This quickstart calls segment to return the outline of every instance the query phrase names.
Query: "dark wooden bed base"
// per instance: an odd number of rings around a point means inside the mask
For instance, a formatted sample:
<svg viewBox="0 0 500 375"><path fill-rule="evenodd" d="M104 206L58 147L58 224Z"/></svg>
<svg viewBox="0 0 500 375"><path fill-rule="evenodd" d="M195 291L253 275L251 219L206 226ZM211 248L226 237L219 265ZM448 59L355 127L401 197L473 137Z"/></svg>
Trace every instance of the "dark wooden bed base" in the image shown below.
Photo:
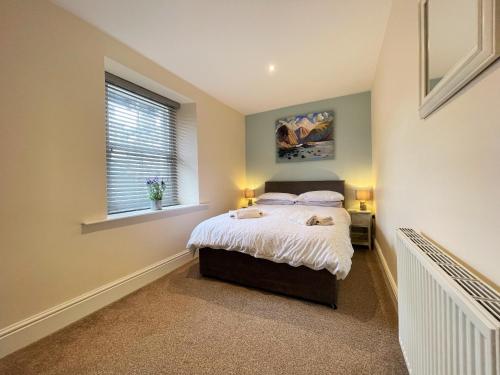
<svg viewBox="0 0 500 375"><path fill-rule="evenodd" d="M294 267L284 263L277 263L238 252L208 248L201 248L199 252L200 273L204 276L212 277L248 286L304 299L329 305L335 309L337 305L336 277L326 270L313 270L304 266ZM268 181L265 185L265 192L283 192L297 194L317 190L331 190L344 194L344 181Z"/></svg>
<svg viewBox="0 0 500 375"><path fill-rule="evenodd" d="M200 274L211 277L269 291L325 304L336 308L336 279L328 270L315 271L304 266L292 267L285 263L275 263L271 261L257 258L239 252L206 248L199 249Z"/></svg>

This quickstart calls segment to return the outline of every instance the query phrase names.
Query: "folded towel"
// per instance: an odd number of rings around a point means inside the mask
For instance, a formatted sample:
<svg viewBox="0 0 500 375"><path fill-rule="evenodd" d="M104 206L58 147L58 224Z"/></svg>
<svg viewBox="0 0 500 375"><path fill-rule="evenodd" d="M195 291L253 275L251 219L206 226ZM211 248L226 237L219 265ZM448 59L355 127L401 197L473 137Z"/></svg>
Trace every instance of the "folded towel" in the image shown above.
<svg viewBox="0 0 500 375"><path fill-rule="evenodd" d="M323 217L316 216L316 221L314 225L327 226L334 225L333 219L331 216Z"/></svg>
<svg viewBox="0 0 500 375"><path fill-rule="evenodd" d="M312 226L316 224L317 220L317 219L316 215L312 215L311 217L306 220L305 225L310 226Z"/></svg>
<svg viewBox="0 0 500 375"><path fill-rule="evenodd" d="M258 218L262 217L263 213L259 209L253 208L248 208L246 209L241 209L229 211L229 215L231 218L240 219Z"/></svg>
<svg viewBox="0 0 500 375"><path fill-rule="evenodd" d="M294 222L299 224L308 226L319 225L323 226L334 225L333 218L330 216L319 216L315 214L307 212L298 212L290 215L289 219Z"/></svg>

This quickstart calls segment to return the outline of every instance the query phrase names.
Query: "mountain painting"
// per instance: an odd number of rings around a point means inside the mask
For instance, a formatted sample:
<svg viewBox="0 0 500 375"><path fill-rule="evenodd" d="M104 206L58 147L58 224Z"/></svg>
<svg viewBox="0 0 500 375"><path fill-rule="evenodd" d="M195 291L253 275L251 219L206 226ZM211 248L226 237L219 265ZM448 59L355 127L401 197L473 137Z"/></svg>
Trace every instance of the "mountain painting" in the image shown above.
<svg viewBox="0 0 500 375"><path fill-rule="evenodd" d="M277 162L311 161L316 160L330 159L334 157L333 117L333 111L324 111L298 115L276 120L275 132L277 152Z"/></svg>

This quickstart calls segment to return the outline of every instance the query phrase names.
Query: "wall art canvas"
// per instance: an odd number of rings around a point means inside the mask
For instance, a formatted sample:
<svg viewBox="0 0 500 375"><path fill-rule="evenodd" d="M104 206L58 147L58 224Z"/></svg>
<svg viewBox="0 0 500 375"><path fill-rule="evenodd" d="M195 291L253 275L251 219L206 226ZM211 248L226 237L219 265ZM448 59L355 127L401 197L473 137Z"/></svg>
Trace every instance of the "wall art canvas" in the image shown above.
<svg viewBox="0 0 500 375"><path fill-rule="evenodd" d="M277 153L277 162L284 162L307 161L329 159L334 158L334 134L333 111L323 111L286 117L277 120L275 126L275 134Z"/></svg>

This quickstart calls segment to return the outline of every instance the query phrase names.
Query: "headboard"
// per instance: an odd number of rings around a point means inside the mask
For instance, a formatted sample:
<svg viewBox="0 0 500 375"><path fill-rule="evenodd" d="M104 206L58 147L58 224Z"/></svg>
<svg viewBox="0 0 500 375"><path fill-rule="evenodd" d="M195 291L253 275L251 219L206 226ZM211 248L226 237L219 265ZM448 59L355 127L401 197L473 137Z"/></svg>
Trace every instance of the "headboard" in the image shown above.
<svg viewBox="0 0 500 375"><path fill-rule="evenodd" d="M325 190L335 191L345 195L344 190L344 180L332 180L328 181L265 181L265 192L281 192L295 194L299 194L310 191Z"/></svg>

